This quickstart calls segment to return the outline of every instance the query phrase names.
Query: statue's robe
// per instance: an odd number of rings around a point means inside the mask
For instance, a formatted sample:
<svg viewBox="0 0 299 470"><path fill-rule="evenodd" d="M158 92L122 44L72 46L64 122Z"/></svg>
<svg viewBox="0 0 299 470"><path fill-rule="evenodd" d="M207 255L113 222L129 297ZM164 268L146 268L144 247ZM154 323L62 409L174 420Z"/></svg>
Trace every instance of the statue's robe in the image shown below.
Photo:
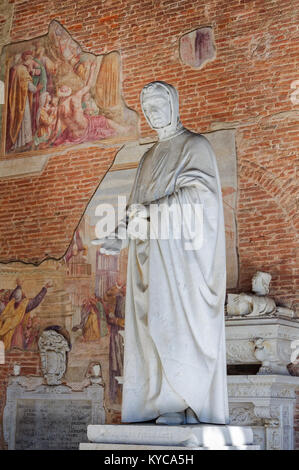
<svg viewBox="0 0 299 470"><path fill-rule="evenodd" d="M201 422L223 424L228 422L225 339L224 330L224 307L226 287L225 238L221 188L215 157L208 141L201 135L183 129L173 137L156 143L143 157L139 166L129 204L138 203L175 204L183 216L184 204L203 204L203 244L200 250L186 250L186 240L170 239L130 240L129 245L126 305L124 378L122 412L122 422L131 422L151 420L165 413L184 411L189 406Z"/></svg>

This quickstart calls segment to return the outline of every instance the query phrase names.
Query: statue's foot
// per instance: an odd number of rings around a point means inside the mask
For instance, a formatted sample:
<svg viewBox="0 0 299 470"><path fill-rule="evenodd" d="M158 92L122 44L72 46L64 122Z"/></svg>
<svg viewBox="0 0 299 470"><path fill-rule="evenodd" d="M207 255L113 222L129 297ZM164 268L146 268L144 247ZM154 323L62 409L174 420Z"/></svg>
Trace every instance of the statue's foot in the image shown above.
<svg viewBox="0 0 299 470"><path fill-rule="evenodd" d="M193 410L191 408L187 408L189 409L186 409L186 423L189 424L199 424L200 422L197 417Z"/></svg>
<svg viewBox="0 0 299 470"><path fill-rule="evenodd" d="M156 420L156 424L176 425L180 425L185 424L185 410L181 412L166 413L164 414L159 416Z"/></svg>

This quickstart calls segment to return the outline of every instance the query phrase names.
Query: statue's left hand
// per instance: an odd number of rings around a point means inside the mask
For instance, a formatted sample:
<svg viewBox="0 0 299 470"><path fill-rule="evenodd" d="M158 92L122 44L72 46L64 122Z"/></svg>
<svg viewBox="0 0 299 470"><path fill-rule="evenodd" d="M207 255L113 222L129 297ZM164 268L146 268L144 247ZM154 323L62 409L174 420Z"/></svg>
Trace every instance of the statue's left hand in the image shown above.
<svg viewBox="0 0 299 470"><path fill-rule="evenodd" d="M149 218L150 214L149 210L149 206L145 206L141 204L133 204L128 208L127 213L128 217L127 234L130 239L141 240L145 240L149 238Z"/></svg>
<svg viewBox="0 0 299 470"><path fill-rule="evenodd" d="M122 240L117 238L112 239L106 238L102 238L104 239L96 239L91 242L94 245L101 245L100 249L100 253L107 255L116 255L120 253L122 246Z"/></svg>

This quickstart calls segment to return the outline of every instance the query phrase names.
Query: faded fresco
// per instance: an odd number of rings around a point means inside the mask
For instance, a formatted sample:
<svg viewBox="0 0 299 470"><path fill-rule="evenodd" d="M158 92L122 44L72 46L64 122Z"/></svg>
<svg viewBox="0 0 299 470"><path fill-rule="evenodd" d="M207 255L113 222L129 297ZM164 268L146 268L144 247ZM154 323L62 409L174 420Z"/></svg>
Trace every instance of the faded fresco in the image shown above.
<svg viewBox="0 0 299 470"><path fill-rule="evenodd" d="M64 379L68 385L77 391L88 385L92 364L100 364L105 388L105 404L110 414L108 420L117 422L120 413L122 388L126 282L127 256L127 248L123 249L119 255L109 256L100 253L100 246L91 245L91 241L96 237L95 228L99 218L95 212L99 204L110 204L115 207L117 224L117 204L119 196L128 198L135 176L139 160L144 153L153 143L141 145L135 141L124 146L118 153L111 169L106 175L89 203L64 256L60 261L48 260L37 267L19 264L0 266L0 336L0 340L4 341L6 352L16 348L26 351L38 351L38 339L45 328L59 328L69 340L70 348L68 355L67 369ZM238 276L237 249L235 216L237 183L236 176L236 160L234 132L229 130L212 132L206 135L212 144L217 158L222 185L225 221L227 258L227 281L228 289L236 287Z"/></svg>
<svg viewBox="0 0 299 470"><path fill-rule="evenodd" d="M39 306L43 299L46 295L48 290L52 285L51 281L48 281L38 294L32 298L28 298L22 287L22 282L16 278L16 286L13 290L5 289L0 289L0 337L4 344L5 350L9 350L15 347L25 350L36 350L38 337L40 332L40 318L34 314L35 309Z"/></svg>
<svg viewBox="0 0 299 470"><path fill-rule="evenodd" d="M206 63L215 59L216 57L216 49L213 35L213 31L212 27L201 27L183 35L180 39L180 57L183 63L192 67L196 68L200 68Z"/></svg>
<svg viewBox="0 0 299 470"><path fill-rule="evenodd" d="M50 23L48 35L39 38L5 47L1 59L1 78L5 83L5 104L2 119L2 154L30 152L70 145L75 145L94 141L116 142L130 139L137 136L137 114L126 107L121 95L121 86L120 75L121 71L120 56L116 51L99 57L83 51L80 46L58 22L54 21Z"/></svg>

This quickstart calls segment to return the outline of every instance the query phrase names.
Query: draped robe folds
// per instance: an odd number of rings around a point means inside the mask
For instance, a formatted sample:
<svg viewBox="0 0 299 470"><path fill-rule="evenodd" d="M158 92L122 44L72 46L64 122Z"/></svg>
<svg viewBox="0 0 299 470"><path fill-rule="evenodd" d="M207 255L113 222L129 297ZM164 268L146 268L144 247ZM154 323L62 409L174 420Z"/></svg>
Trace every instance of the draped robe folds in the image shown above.
<svg viewBox="0 0 299 470"><path fill-rule="evenodd" d="M135 422L152 420L165 413L182 411L190 407L200 422L220 424L228 423L228 412L224 323L224 305L226 288L225 239L221 187L215 157L208 140L183 128L172 137L158 142L143 156L138 169L129 204L176 204L182 216L185 204L203 204L203 242L200 250L186 250L185 239L165 239L129 240L126 308L123 402L122 407L122 422Z"/></svg>

